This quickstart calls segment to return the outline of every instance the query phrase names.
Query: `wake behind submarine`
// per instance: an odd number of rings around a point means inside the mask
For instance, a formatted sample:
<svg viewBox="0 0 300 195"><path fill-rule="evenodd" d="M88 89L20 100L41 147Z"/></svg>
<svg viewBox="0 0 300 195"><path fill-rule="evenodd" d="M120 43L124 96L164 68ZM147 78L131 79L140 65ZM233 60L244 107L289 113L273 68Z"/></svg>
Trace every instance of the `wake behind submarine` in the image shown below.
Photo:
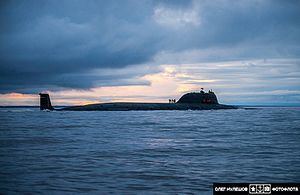
<svg viewBox="0 0 300 195"><path fill-rule="evenodd" d="M44 93L40 93L40 110L46 110L69 111L120 111L143 110L200 110L223 109L236 109L239 107L230 105L219 104L217 97L213 91L209 89L209 92L204 92L203 87L200 92L193 92L184 94L176 103L175 99L169 100L169 103L143 103L125 102L103 103L92 104L76 106L72 106L56 109L52 106L49 94Z"/></svg>

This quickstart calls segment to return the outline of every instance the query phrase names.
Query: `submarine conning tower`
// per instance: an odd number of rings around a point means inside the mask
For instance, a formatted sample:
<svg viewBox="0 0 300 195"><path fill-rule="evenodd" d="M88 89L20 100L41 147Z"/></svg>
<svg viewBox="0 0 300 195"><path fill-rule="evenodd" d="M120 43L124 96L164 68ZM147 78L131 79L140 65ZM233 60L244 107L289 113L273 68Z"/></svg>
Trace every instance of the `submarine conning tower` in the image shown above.
<svg viewBox="0 0 300 195"><path fill-rule="evenodd" d="M195 104L218 104L218 101L216 96L214 92L211 91L211 90L207 93L202 90L199 92L193 92L185 94L176 102L178 103Z"/></svg>
<svg viewBox="0 0 300 195"><path fill-rule="evenodd" d="M39 93L40 97L40 110L54 110L54 108L52 107L50 99L49 94L43 93Z"/></svg>

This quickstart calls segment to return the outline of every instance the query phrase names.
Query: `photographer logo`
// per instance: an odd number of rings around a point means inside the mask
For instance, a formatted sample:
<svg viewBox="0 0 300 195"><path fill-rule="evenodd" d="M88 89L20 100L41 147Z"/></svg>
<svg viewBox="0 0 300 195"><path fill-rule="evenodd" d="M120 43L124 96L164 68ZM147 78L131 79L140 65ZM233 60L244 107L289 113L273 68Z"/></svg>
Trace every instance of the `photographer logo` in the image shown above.
<svg viewBox="0 0 300 195"><path fill-rule="evenodd" d="M271 184L249 184L249 194L271 194Z"/></svg>

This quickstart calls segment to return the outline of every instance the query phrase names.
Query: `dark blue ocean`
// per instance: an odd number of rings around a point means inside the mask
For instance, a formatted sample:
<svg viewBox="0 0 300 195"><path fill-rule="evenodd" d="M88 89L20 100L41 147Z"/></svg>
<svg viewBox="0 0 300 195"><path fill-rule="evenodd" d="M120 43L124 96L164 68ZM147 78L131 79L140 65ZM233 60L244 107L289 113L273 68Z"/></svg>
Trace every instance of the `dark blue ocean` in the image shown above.
<svg viewBox="0 0 300 195"><path fill-rule="evenodd" d="M121 112L107 111L81 112L61 111L46 112L40 111L36 108L0 108L0 193L4 194L19 193L73 194L78 193L106 194L110 193L121 194L165 194L184 193L211 194L213 182L300 182L300 108L277 108L272 108L202 111L126 111Z"/></svg>

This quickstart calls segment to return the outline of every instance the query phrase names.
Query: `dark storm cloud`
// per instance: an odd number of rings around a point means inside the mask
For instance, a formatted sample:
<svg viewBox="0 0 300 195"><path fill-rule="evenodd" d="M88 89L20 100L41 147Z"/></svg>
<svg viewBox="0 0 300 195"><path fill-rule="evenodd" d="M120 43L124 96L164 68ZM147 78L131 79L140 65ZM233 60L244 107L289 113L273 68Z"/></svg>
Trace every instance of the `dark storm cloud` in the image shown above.
<svg viewBox="0 0 300 195"><path fill-rule="evenodd" d="M151 61L155 55L163 51L176 52L187 51L192 49L227 48L238 45L240 49L249 48L246 53L241 53L234 57L264 58L273 57L299 57L300 53L299 44L300 24L299 20L300 16L299 5L298 1L242 1L235 3L224 1L213 2L207 1L52 1L19 1L5 1L0 3L0 92L34 92L45 89L63 89L67 88L86 89L97 86L134 84L133 78L140 76L138 72L130 77L119 75L106 76L91 74L94 70L106 68L119 69L130 65L143 64ZM137 80L135 84L149 84L141 82Z"/></svg>

